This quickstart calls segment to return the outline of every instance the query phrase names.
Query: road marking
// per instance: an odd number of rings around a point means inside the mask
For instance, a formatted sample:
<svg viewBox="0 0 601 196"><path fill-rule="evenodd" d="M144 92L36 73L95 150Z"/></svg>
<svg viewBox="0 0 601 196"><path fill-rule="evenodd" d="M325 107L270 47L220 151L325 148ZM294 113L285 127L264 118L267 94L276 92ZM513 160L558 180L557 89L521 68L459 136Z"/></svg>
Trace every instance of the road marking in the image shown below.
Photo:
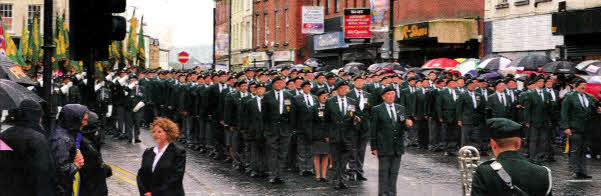
<svg viewBox="0 0 601 196"><path fill-rule="evenodd" d="M119 171L120 172L131 177L135 179L137 176L134 174L118 167L112 164L106 163L108 165L112 168Z"/></svg>
<svg viewBox="0 0 601 196"><path fill-rule="evenodd" d="M556 169L556 170L564 173L569 173L567 174L573 173L569 171L564 169L558 169L560 168Z"/></svg>
<svg viewBox="0 0 601 196"><path fill-rule="evenodd" d="M137 182L129 178L122 175L118 172L114 172L113 175L126 182L132 185L137 187Z"/></svg>
<svg viewBox="0 0 601 196"><path fill-rule="evenodd" d="M214 194L214 191L208 187L208 186L201 182L196 178L189 173L190 172L185 172L185 174L187 174L189 178L195 182L203 188L207 193Z"/></svg>

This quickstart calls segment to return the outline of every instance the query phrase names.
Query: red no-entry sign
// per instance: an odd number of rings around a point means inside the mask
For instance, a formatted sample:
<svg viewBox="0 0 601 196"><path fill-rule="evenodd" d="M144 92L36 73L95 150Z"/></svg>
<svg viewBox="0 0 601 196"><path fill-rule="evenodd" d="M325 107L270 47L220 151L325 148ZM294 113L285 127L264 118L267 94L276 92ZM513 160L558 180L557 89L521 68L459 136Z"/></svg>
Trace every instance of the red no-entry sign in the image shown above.
<svg viewBox="0 0 601 196"><path fill-rule="evenodd" d="M184 64L188 62L189 60L189 54L187 52L183 51L179 53L178 54L178 61L182 64Z"/></svg>

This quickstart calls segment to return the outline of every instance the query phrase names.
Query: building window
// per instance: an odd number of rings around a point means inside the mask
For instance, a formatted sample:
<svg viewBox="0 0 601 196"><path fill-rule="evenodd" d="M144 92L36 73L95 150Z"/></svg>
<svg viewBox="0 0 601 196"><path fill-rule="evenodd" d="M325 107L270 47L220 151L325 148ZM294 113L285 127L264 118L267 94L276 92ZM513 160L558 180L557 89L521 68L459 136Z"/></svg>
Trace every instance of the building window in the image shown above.
<svg viewBox="0 0 601 196"><path fill-rule="evenodd" d="M41 10L42 6L40 5L29 5L28 8L28 13L27 17L28 21L28 24L33 24L34 22L34 17L38 19L38 23L40 24L44 24L41 22L42 8Z"/></svg>
<svg viewBox="0 0 601 196"><path fill-rule="evenodd" d="M265 14L264 17L264 44L267 45L268 43L268 36L269 32L268 25L268 15Z"/></svg>
<svg viewBox="0 0 601 196"><path fill-rule="evenodd" d="M247 36L246 42L245 43L245 47L248 48L252 48L252 42L251 44L252 38L252 33L251 26L250 22L246 22L246 26L245 30L247 30L244 32L248 32L246 36Z"/></svg>
<svg viewBox="0 0 601 196"><path fill-rule="evenodd" d="M335 11L336 13L340 12L341 3L340 0L335 0Z"/></svg>
<svg viewBox="0 0 601 196"><path fill-rule="evenodd" d="M317 0L317 6L321 6L321 0Z"/></svg>
<svg viewBox="0 0 601 196"><path fill-rule="evenodd" d="M328 15L329 13L329 4L330 0L325 0L325 15Z"/></svg>
<svg viewBox="0 0 601 196"><path fill-rule="evenodd" d="M256 33L255 38L256 36L256 41L255 43L257 47L260 45L260 40L259 42L260 34L260 19L259 15L257 15L255 24L256 28Z"/></svg>
<svg viewBox="0 0 601 196"><path fill-rule="evenodd" d="M13 22L13 13L12 9L13 5L11 4L0 4L0 17L2 18L2 22L3 22L5 26L4 27L7 31L8 32L12 32Z"/></svg>
<svg viewBox="0 0 601 196"><path fill-rule="evenodd" d="M367 7L367 0L363 0L363 7Z"/></svg>
<svg viewBox="0 0 601 196"><path fill-rule="evenodd" d="M290 28L289 25L289 14L288 9L285 9L285 34L284 32L285 36L285 43L288 43L288 31L286 31Z"/></svg>
<svg viewBox="0 0 601 196"><path fill-rule="evenodd" d="M276 7L274 18L275 20L275 43L277 44L279 43L279 39L280 23L279 22L278 11Z"/></svg>

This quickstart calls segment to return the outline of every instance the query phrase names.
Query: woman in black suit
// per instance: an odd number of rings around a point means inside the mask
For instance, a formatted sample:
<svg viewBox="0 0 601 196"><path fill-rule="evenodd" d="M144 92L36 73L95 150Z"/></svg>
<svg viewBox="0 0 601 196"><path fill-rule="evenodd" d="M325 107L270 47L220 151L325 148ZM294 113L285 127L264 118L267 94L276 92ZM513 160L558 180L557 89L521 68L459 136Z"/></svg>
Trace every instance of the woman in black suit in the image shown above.
<svg viewBox="0 0 601 196"><path fill-rule="evenodd" d="M168 119L164 118L157 118L152 124L151 129L157 146L146 149L143 155L141 168L139 169L137 177L137 183L141 196L181 196L185 195L183 187L183 178L185 170L186 154L185 150L173 143L179 136L179 131L177 125Z"/></svg>

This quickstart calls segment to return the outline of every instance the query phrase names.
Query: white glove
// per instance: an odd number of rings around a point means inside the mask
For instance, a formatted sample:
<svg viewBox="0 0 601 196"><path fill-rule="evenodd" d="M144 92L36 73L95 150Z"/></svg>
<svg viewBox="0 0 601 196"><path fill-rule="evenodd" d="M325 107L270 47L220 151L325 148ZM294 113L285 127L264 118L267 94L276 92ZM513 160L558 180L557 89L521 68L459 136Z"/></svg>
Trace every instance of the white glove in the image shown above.
<svg viewBox="0 0 601 196"><path fill-rule="evenodd" d="M134 107L133 112L138 112L141 108L145 106L145 103L143 102L138 102L138 104Z"/></svg>
<svg viewBox="0 0 601 196"><path fill-rule="evenodd" d="M107 111L108 111L106 115L107 119L108 118L112 116L113 105L109 105Z"/></svg>
<svg viewBox="0 0 601 196"><path fill-rule="evenodd" d="M128 94L129 94L126 90L124 94L126 95L124 96L128 96Z"/></svg>
<svg viewBox="0 0 601 196"><path fill-rule="evenodd" d="M94 86L94 91L96 91L104 85L104 82L101 82L97 84Z"/></svg>
<svg viewBox="0 0 601 196"><path fill-rule="evenodd" d="M87 79L84 79L83 82L86 86L87 84Z"/></svg>
<svg viewBox="0 0 601 196"><path fill-rule="evenodd" d="M67 82L67 86L69 86L69 88L73 86L73 82L69 82L68 84Z"/></svg>
<svg viewBox="0 0 601 196"><path fill-rule="evenodd" d="M43 84L43 79L39 78L41 79L38 79L38 81L40 85L40 87L41 87L45 86Z"/></svg>
<svg viewBox="0 0 601 196"><path fill-rule="evenodd" d="M130 83L128 86L129 89L133 89L135 87L136 83Z"/></svg>
<svg viewBox="0 0 601 196"><path fill-rule="evenodd" d="M62 109L63 108L59 106L58 109L57 116L56 114L56 119L59 119L60 113Z"/></svg>
<svg viewBox="0 0 601 196"><path fill-rule="evenodd" d="M34 90L35 87L34 86L30 86L26 88L31 91Z"/></svg>
<svg viewBox="0 0 601 196"><path fill-rule="evenodd" d="M68 95L69 90L70 86L68 85L66 85L60 88L60 89L63 94Z"/></svg>
<svg viewBox="0 0 601 196"><path fill-rule="evenodd" d="M119 83L123 86L125 86L128 79L128 77L126 76L124 77L119 79Z"/></svg>
<svg viewBox="0 0 601 196"><path fill-rule="evenodd" d="M8 116L8 110L2 110L1 119L0 117L0 122L4 122L5 121L7 116Z"/></svg>
<svg viewBox="0 0 601 196"><path fill-rule="evenodd" d="M107 75L105 78L106 81L112 81L113 80L112 75Z"/></svg>
<svg viewBox="0 0 601 196"><path fill-rule="evenodd" d="M87 72L82 72L81 76L82 74L82 78L83 77L87 76Z"/></svg>
<svg viewBox="0 0 601 196"><path fill-rule="evenodd" d="M82 79L82 75L78 74L75 75L78 80L81 80Z"/></svg>

